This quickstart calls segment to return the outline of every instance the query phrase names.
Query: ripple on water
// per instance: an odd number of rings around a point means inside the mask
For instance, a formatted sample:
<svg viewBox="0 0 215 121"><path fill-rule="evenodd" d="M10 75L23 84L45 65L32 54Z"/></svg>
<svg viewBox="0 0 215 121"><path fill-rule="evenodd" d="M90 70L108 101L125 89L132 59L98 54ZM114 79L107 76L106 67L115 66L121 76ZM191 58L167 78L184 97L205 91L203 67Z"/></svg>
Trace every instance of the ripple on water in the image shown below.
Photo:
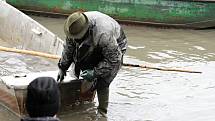
<svg viewBox="0 0 215 121"><path fill-rule="evenodd" d="M129 41L129 45L133 45L128 47L124 62L127 63L148 65L162 67L166 67L202 71L202 74L196 74L176 72L164 72L160 71L136 68L123 68L119 73L111 85L110 90L110 104L108 110L108 121L204 121L213 121L215 118L214 111L215 113L215 98L214 94L215 90L215 75L214 71L215 67L215 55L214 48L215 44L213 40L215 31L213 29L205 30L164 29L132 26L123 26ZM63 33L63 30L55 29L63 26L65 19L61 19L42 17L35 17L33 18L45 25L54 32ZM82 108L76 112L84 112L82 113L71 113L62 117L60 117L62 121L75 121L96 120L93 116L96 113L84 113L86 108ZM0 61L5 60L0 56ZM50 22L55 22L55 24L50 24ZM97 106L93 106L95 108L95 112ZM5 119L0 117L0 119Z"/></svg>

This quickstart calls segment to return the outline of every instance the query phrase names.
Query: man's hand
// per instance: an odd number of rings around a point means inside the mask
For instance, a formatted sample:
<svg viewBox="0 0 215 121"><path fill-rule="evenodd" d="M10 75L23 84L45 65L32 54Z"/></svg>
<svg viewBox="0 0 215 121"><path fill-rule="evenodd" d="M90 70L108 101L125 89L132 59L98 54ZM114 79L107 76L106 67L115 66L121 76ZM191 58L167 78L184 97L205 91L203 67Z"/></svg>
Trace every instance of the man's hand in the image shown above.
<svg viewBox="0 0 215 121"><path fill-rule="evenodd" d="M93 82L94 76L94 70L84 70L81 74L80 76L84 79L91 82L92 80Z"/></svg>
<svg viewBox="0 0 215 121"><path fill-rule="evenodd" d="M58 76L57 77L57 81L61 80L60 81L61 83L66 75L66 72L61 69L59 69Z"/></svg>

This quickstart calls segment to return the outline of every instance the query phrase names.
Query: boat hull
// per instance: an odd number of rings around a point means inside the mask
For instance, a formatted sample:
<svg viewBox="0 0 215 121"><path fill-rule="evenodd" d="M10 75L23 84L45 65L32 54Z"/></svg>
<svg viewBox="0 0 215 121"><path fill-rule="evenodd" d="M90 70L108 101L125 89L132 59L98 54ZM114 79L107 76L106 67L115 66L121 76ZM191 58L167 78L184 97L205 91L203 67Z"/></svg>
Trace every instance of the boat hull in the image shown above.
<svg viewBox="0 0 215 121"><path fill-rule="evenodd" d="M111 0L96 0L92 1L88 0L52 0L51 2L48 0L7 0L7 2L16 7L22 10L29 12L37 12L49 14L60 15L68 15L75 11L81 10L82 11L91 11L95 10L103 12L110 15L115 18L122 22L135 23L149 24L153 25L176 26L180 26L198 28L202 28L211 27L215 26L215 14L212 13L215 11L215 4L214 0L145 0L137 1L119 0L115 1Z"/></svg>
<svg viewBox="0 0 215 121"><path fill-rule="evenodd" d="M27 112L25 106L25 102L27 91L27 86L19 87L21 86L15 86L11 87L8 85L4 83L4 77L1 77L0 80L0 103L13 113L20 117L22 117L27 116ZM67 83L63 83L59 84L59 88L61 93L61 105L60 109L59 114L61 114L70 110L72 110L73 106L85 101L91 102L93 101L95 96L95 92L89 92L86 94L82 94L80 91L82 80L71 80Z"/></svg>
<svg viewBox="0 0 215 121"><path fill-rule="evenodd" d="M3 1L0 0L0 26L1 24L0 31L0 44L2 40L4 46L12 47L22 49L38 51L53 54L61 55L63 48L63 41L58 37L50 31L43 26L12 6ZM42 65L36 65L37 69L30 66L35 62L33 61L42 60L35 57L30 57L26 55L18 55L6 53L0 51L0 54L7 60L11 60L9 59L15 60L20 62L26 66L19 65L17 66L13 63L5 65L8 63L3 63L4 65L0 64L0 103L14 113L21 117L26 115L25 104L25 100L27 89L27 85L33 80L38 77L44 76L48 76L52 77L56 79L58 72L57 70L53 70L45 71L41 68L45 65L40 63L38 63ZM74 78L71 74L68 73L64 80L66 82L58 84L61 92L61 108L60 112L64 112L70 110L76 102L89 101L94 101L95 92L89 92L84 94L80 93L81 88L82 80ZM22 59L31 61L30 65L26 62L19 60ZM28 68L32 68L35 72L28 72L32 69L28 70L26 69L28 65ZM27 72L25 76L22 76L21 72ZM51 64L46 65L44 67L48 69ZM19 69L15 71L12 67L16 67ZM14 76L14 73L18 73L18 75ZM19 67L24 67L22 68L18 68ZM57 63L55 66L57 67ZM12 70L10 68L11 66Z"/></svg>

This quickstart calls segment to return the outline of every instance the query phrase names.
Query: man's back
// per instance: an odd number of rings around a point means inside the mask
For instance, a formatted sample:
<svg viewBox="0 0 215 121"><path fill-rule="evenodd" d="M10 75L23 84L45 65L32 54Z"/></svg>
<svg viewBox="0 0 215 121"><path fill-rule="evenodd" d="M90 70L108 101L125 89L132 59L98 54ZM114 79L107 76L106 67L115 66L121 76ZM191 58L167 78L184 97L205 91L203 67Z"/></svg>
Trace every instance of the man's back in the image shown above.
<svg viewBox="0 0 215 121"><path fill-rule="evenodd" d="M121 26L119 25L117 21L114 20L114 19L107 15L97 11L93 11L91 12L86 12L84 13L88 18L90 22L91 23L96 26L97 31L95 32L100 33L114 34L112 35L116 38L118 38L120 35L120 30Z"/></svg>

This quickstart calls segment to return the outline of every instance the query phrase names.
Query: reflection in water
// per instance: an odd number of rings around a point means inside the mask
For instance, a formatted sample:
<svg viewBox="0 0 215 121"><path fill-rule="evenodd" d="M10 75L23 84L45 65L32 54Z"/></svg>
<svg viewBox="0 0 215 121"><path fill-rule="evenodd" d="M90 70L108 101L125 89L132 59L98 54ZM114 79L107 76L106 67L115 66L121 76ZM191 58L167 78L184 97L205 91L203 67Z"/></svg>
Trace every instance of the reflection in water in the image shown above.
<svg viewBox="0 0 215 121"><path fill-rule="evenodd" d="M214 105L215 107L215 97L213 93L215 90L214 74L213 69L214 71L215 62L210 63L198 65L202 70L204 74L195 74L175 72L167 72L152 70L147 70L142 70L138 68L135 69L123 68L117 78L113 83L111 87L112 88L110 105L109 110L109 117L113 120L124 120L128 121L132 120L136 120L140 121L144 120L163 121L170 121L174 120L179 121L183 120L184 121L196 119L196 121L201 121L201 119L211 120L212 121L215 117L215 116L211 113L215 111Z"/></svg>
<svg viewBox="0 0 215 121"><path fill-rule="evenodd" d="M129 46L125 58L125 63L140 64L144 64L152 66L184 69L204 72L201 74L197 74L178 72L167 72L155 70L129 67L123 67L111 85L109 106L108 111L108 121L192 121L203 121L201 120L212 121L215 119L215 94L214 96L215 88L215 75L214 71L215 65L215 52L214 48L215 44L213 40L215 30L194 30L172 29L165 29L131 26L123 26L128 37L129 41ZM96 108L98 104L97 99L95 99L94 103L81 104L75 107L71 112L61 115L60 118L63 121L90 121L103 120L96 118ZM36 20L37 20L62 38L64 38L63 29L63 25L64 19L60 19L39 17L31 16ZM6 119L0 115L0 119Z"/></svg>

